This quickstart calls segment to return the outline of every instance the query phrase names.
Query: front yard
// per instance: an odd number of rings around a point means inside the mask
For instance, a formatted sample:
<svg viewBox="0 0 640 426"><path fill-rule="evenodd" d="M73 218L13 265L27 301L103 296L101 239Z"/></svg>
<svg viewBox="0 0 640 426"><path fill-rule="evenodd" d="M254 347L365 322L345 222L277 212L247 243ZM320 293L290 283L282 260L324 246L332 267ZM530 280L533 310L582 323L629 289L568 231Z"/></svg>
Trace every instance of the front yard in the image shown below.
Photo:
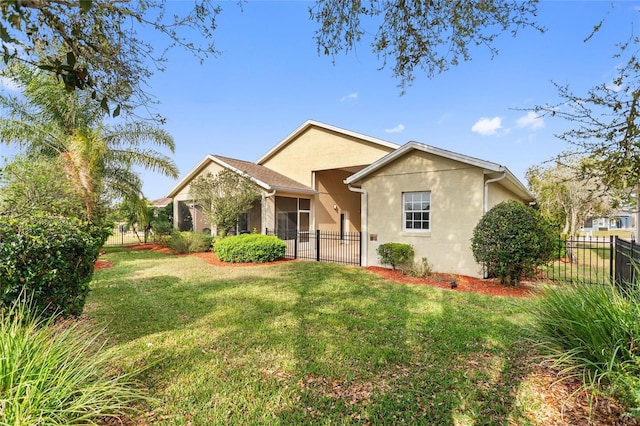
<svg viewBox="0 0 640 426"><path fill-rule="evenodd" d="M275 265L230 268L208 264L196 256L179 256L154 252L111 248L103 258L114 266L96 271L85 313L88 320L104 326L110 345L121 351L122 356L114 360L114 367L127 371L144 368L136 377L156 400L139 405L139 414L124 424L168 424L191 425L228 424L446 424L455 425L506 424L572 424L586 420L585 400L568 397L568 386L550 384L556 377L542 367L528 338L530 299L489 296L387 281L361 268L309 262L288 262ZM595 423L607 424L611 417L599 418L596 412Z"/></svg>

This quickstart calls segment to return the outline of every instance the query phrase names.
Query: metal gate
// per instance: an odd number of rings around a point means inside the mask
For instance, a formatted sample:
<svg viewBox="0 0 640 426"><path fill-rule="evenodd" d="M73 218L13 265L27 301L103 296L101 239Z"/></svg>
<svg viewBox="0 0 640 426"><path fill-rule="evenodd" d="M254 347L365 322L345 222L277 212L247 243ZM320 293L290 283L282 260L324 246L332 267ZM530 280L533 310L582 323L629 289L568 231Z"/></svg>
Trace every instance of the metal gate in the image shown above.
<svg viewBox="0 0 640 426"><path fill-rule="evenodd" d="M361 266L361 232L320 231L320 230L305 232L291 231L284 233L266 229L265 232L268 235L275 235L284 241L287 245L286 258L311 260L316 261L355 265Z"/></svg>
<svg viewBox="0 0 640 426"><path fill-rule="evenodd" d="M638 277L638 267L640 264L640 247L636 244L634 240L628 241L619 238L615 238L615 266L614 270L615 282L620 288L625 288L632 284L636 284Z"/></svg>

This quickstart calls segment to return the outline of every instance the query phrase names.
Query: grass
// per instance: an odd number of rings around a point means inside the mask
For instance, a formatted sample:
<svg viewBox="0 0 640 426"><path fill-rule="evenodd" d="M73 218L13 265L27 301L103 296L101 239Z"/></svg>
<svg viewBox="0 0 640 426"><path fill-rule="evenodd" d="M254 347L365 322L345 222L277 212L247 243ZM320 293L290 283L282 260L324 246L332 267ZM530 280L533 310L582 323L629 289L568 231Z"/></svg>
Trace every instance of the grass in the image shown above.
<svg viewBox="0 0 640 426"><path fill-rule="evenodd" d="M127 375L112 371L110 363L117 354L95 344L98 335L95 331L84 327L81 323L70 324L54 324L53 319L41 320L31 315L25 305L18 304L0 312L0 425L86 425L99 424L109 417L118 417L129 410L133 401L144 398L143 393L135 388Z"/></svg>
<svg viewBox="0 0 640 426"><path fill-rule="evenodd" d="M534 309L537 320L536 328L540 338L540 343L544 350L567 375L578 377L584 383L584 387L592 391L604 391L618 396L636 416L640 413L640 356L637 351L640 340L640 292L637 287L631 286L625 291L619 291L612 285L577 284L549 288Z"/></svg>
<svg viewBox="0 0 640 426"><path fill-rule="evenodd" d="M522 341L530 326L529 302L391 283L359 268L308 262L294 262L269 266L229 268L212 267L195 257L166 255L162 253L109 249L106 259L115 263L114 267L96 272L85 312L99 324L105 324L112 345L126 356L113 362L126 371L152 365L137 377L158 401L138 407L147 413L143 421L158 424L347 424L372 422L378 424L532 424L519 396L527 385L521 381L530 368L526 360L532 348Z"/></svg>

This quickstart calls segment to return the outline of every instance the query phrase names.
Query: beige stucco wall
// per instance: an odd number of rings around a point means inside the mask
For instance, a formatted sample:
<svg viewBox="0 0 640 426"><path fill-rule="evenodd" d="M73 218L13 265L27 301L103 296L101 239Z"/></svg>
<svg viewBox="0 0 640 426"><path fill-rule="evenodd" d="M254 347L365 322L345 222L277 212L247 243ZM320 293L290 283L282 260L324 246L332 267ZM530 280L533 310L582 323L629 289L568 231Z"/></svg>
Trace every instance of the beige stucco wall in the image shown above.
<svg viewBox="0 0 640 426"><path fill-rule="evenodd" d="M511 200L515 200L527 203L526 201L516 195L511 191L502 186L500 181L492 183L488 184L488 209L490 209L501 202Z"/></svg>
<svg viewBox="0 0 640 426"><path fill-rule="evenodd" d="M361 227L360 200L360 194L350 191L343 181L348 177L353 174L342 170L329 170L323 171L315 172L316 189L318 192L317 200L315 206L315 220L316 228L325 231L338 231L340 228L340 214L343 213L347 216L347 227L346 232L355 232L360 231Z"/></svg>
<svg viewBox="0 0 640 426"><path fill-rule="evenodd" d="M426 256L435 272L454 273L480 277L482 273L480 266L474 261L470 246L472 232L482 215L484 207L484 174L482 169L419 151L412 151L403 157L398 159L369 176L362 182L362 186L368 193L368 227L367 256L366 260L368 265L380 265L376 249L380 244L390 242L408 243L414 246L417 261ZM414 191L431 191L431 230L427 232L403 232L402 201L402 193ZM372 237L377 237L377 241L372 241Z"/></svg>
<svg viewBox="0 0 640 426"><path fill-rule="evenodd" d="M366 166L376 161L394 149L324 129L312 126L260 164L311 187L314 185L312 171L346 168L357 166Z"/></svg>

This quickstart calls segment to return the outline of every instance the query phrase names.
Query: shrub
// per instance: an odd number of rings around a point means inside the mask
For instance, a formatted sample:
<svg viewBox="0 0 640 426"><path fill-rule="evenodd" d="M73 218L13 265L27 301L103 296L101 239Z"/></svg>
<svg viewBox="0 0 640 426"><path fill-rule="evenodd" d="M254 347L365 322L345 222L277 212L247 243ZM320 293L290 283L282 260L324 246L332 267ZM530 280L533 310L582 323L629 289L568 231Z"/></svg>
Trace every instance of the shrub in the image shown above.
<svg viewBox="0 0 640 426"><path fill-rule="evenodd" d="M283 258L286 252L286 243L274 236L270 236L258 234L244 234L225 238L218 240L215 244L214 249L220 260L228 262L238 262L243 263L250 262L261 263L273 261Z"/></svg>
<svg viewBox="0 0 640 426"><path fill-rule="evenodd" d="M167 244L167 242L171 236L174 230L173 226L170 222L164 221L153 222L152 232L155 240L163 244Z"/></svg>
<svg viewBox="0 0 640 426"><path fill-rule="evenodd" d="M168 239L166 243L169 248L175 252L183 254L188 253L204 252L212 250L211 249L213 238L212 236L202 233L187 231L180 232L180 231L175 230Z"/></svg>
<svg viewBox="0 0 640 426"><path fill-rule="evenodd" d="M78 220L42 215L34 215L26 219L18 219L0 218L0 289L1 293L0 306L9 306L22 294L32 297L31 305L40 312L46 315L60 314L64 316L81 314L89 291L89 282L92 278L95 262L108 234L105 229L83 223Z"/></svg>
<svg viewBox="0 0 640 426"><path fill-rule="evenodd" d="M414 262L409 272L410 275L416 277L421 278L425 278L431 276L432 272L432 265L428 261L427 257L422 257L420 262Z"/></svg>
<svg viewBox="0 0 640 426"><path fill-rule="evenodd" d="M401 269L408 269L413 265L414 259L414 250L413 246L409 244L397 243L388 243L382 244L376 249L379 256L380 263L384 265L391 265L394 270L398 267Z"/></svg>
<svg viewBox="0 0 640 426"><path fill-rule="evenodd" d="M144 398L143 394L131 386L129 375L111 375L109 365L115 354L96 344L99 334L81 327L79 323L54 325L54 317L42 321L32 314L28 305L18 304L0 310L0 345L2 352L0 359L0 423L8 425L71 425L102 424L107 417L114 418L129 410L134 401Z"/></svg>
<svg viewBox="0 0 640 426"><path fill-rule="evenodd" d="M537 267L547 262L554 254L555 240L556 236L550 223L537 211L517 201L506 201L495 206L484 215L474 229L472 239L472 249L475 260L485 265L489 276L498 276L503 284L517 285L518 281L526 274L533 274Z"/></svg>
<svg viewBox="0 0 640 426"><path fill-rule="evenodd" d="M637 417L640 413L640 353L638 349L640 342L640 291L637 287L621 291L610 285L597 285L581 283L573 284L566 283L561 287L551 287L541 295L534 307L535 328L539 343L545 354L549 355L562 370L583 380L583 387L596 391L604 390L617 396Z"/></svg>

